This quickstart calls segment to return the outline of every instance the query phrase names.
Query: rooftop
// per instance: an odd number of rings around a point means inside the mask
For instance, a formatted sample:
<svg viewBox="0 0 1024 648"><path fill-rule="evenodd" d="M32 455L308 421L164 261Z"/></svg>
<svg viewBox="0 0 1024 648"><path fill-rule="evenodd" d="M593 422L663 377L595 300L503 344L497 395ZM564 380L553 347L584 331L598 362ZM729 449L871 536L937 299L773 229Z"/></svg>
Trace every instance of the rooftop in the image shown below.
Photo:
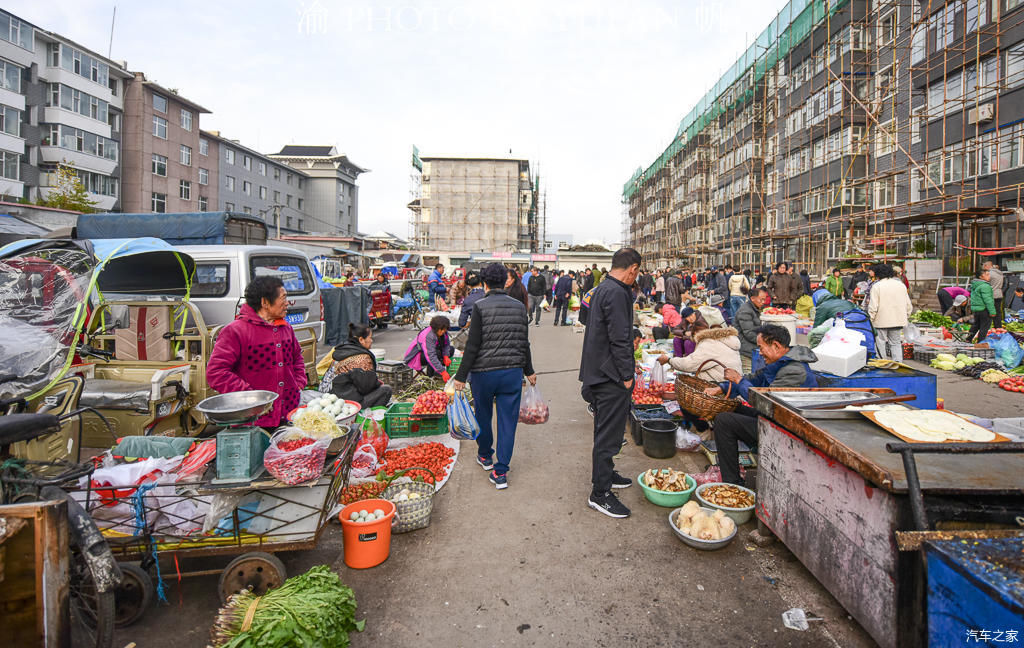
<svg viewBox="0 0 1024 648"><path fill-rule="evenodd" d="M330 157L339 156L336 147L330 146L285 145L277 155L284 156L307 157Z"/></svg>

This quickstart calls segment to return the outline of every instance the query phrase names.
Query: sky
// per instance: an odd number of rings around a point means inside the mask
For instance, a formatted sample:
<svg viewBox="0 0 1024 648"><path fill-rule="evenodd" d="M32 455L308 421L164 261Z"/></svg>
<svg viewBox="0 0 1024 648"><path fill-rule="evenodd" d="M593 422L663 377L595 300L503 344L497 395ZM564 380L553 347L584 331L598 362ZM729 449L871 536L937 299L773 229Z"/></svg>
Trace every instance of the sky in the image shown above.
<svg viewBox="0 0 1024 648"><path fill-rule="evenodd" d="M359 177L359 230L370 233L383 229L408 236L412 145L426 156L512 156L529 158L546 194L548 234L571 234L577 243L588 240L621 241L622 187L636 169L650 164L672 140L679 122L778 12L782 1L749 0L609 1L604 0L426 1L329 0L122 2L83 0L8 0L3 8L45 30L56 32L97 52L128 63L129 68L207 108L199 125L264 153L275 153L285 144L333 145L368 172ZM116 11L111 43L111 18Z"/></svg>

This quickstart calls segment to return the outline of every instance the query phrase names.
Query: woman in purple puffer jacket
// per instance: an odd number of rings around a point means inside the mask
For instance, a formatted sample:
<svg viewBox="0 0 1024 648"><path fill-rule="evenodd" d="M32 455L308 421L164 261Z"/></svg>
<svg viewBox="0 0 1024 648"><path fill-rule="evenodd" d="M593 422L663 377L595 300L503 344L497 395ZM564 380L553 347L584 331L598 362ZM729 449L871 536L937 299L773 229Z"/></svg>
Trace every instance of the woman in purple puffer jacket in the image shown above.
<svg viewBox="0 0 1024 648"><path fill-rule="evenodd" d="M245 289L245 301L234 321L225 326L218 336L207 367L207 382L212 388L221 393L255 390L270 390L280 395L269 412L255 422L258 426L274 428L282 424L285 415L299 404L299 393L307 382L304 361L299 343L292 328L285 320L288 304L287 293L281 280L277 277L261 276L255 278Z"/></svg>

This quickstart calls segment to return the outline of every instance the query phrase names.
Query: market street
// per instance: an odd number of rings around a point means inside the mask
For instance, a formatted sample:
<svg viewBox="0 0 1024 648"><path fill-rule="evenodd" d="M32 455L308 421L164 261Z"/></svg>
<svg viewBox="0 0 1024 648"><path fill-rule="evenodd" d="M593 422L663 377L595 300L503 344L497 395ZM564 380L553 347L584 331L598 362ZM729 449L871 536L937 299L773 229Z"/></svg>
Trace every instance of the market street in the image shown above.
<svg viewBox="0 0 1024 648"><path fill-rule="evenodd" d="M426 641L455 646L529 645L546 646L680 646L706 635L722 646L873 646L873 642L801 564L779 543L760 549L745 540L754 523L744 525L734 543L717 552L700 552L683 545L667 527L668 510L648 503L637 485L619 493L634 513L628 520L613 520L588 509L592 421L580 399L576 375L583 336L569 329L551 327L549 313L543 326L530 329L539 385L551 406L551 420L543 426L520 426L507 491L496 491L473 460L475 443L465 442L451 480L438 495L429 528L392 537L391 556L383 565L364 571L350 569L343 564L340 526L329 525L317 550L279 554L292 576L316 564L329 563L356 593L359 618L367 620L365 633L352 635L352 646L413 646ZM141 648L204 647L218 606L215 575L189 578L180 591L173 570L163 573L170 605L157 605L137 625L118 631L117 646L134 640ZM705 469L704 455L680 453L672 460L650 460L630 441L617 461L621 472L632 477L654 466L673 466L691 472ZM400 357L413 335L408 330L378 332L375 345L386 349L389 358ZM781 613L796 606L824 619L803 633L783 627ZM229 557L207 559L209 569L223 568ZM972 380L976 390L1000 391Z"/></svg>

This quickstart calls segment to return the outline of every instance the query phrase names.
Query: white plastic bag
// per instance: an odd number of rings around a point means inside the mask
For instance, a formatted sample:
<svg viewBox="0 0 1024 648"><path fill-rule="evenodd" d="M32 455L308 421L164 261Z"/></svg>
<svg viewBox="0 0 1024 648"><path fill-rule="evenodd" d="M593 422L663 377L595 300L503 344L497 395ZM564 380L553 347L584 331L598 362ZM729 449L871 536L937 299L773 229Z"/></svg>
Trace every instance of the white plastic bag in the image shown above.
<svg viewBox="0 0 1024 648"><path fill-rule="evenodd" d="M821 341L820 345L824 345L833 342L838 342L844 344L862 345L865 340L865 336L861 332L847 328L844 320L838 318L830 330L826 332Z"/></svg>
<svg viewBox="0 0 1024 648"><path fill-rule="evenodd" d="M352 460L352 466L350 476L354 478L363 478L370 477L376 474L378 466L378 458L373 446L369 443L365 443L356 450Z"/></svg>
<svg viewBox="0 0 1024 648"><path fill-rule="evenodd" d="M542 396L539 389L536 385L528 385L522 398L519 413L519 422L525 424L542 424L547 422L549 418L549 408Z"/></svg>
<svg viewBox="0 0 1024 648"><path fill-rule="evenodd" d="M663 391L667 381L664 366L659 362L655 361L651 370L650 385L651 390Z"/></svg>
<svg viewBox="0 0 1024 648"><path fill-rule="evenodd" d="M676 433L676 439L675 443L678 450L687 451L694 451L700 448L701 441L700 437L683 426L678 426Z"/></svg>

